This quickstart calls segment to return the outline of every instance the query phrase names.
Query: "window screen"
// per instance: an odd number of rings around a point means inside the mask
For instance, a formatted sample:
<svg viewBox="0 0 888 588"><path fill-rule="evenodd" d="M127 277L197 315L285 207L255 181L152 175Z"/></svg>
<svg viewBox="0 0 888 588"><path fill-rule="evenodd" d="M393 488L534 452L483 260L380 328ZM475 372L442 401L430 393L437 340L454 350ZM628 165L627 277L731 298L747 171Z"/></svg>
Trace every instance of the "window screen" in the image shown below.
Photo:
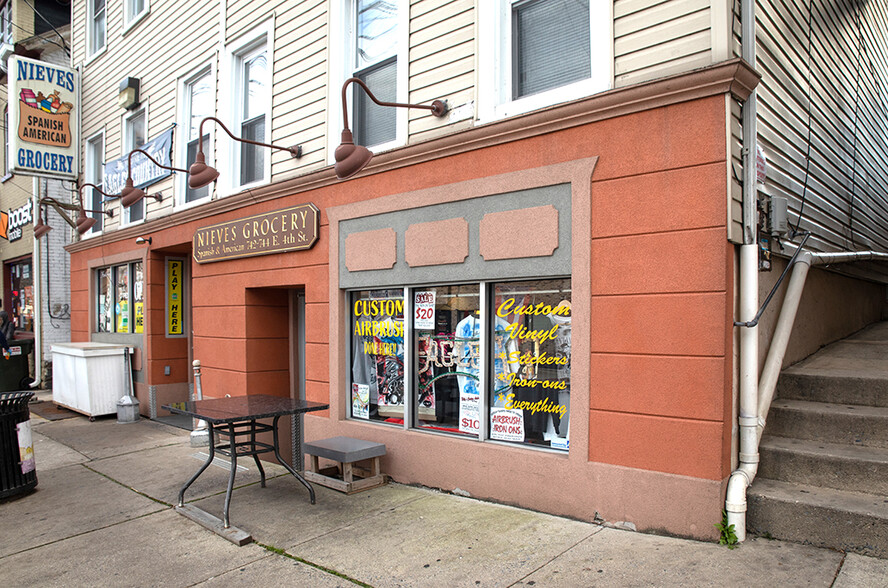
<svg viewBox="0 0 888 588"><path fill-rule="evenodd" d="M533 0L513 5L513 99L541 92L591 77L590 31L589 0Z"/></svg>

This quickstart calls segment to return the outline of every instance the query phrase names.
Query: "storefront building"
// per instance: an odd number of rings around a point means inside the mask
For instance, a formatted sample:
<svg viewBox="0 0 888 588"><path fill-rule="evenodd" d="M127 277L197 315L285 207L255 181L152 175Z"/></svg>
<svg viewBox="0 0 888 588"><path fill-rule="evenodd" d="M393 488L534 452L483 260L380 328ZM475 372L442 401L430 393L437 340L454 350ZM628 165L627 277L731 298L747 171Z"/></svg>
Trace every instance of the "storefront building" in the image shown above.
<svg viewBox="0 0 888 588"><path fill-rule="evenodd" d="M164 419L162 405L186 400L191 392L191 361L200 359L204 396L268 393L330 403L329 412L304 417L305 440L342 435L386 443L383 471L399 482L422 484L586 520L629 521L639 529L713 538L736 457L738 245L741 239L738 114L761 75L729 52L723 29L706 36L711 52L651 70L636 65L609 31L602 64L581 64L581 83L537 78L530 66L507 98L484 81L498 48L485 46L484 22L503 22L476 3L399 2L391 25L410 29L389 58L379 45L362 48L367 67L338 68L349 45L340 32L362 27L363 2L278 3L192 2L106 15L102 30L94 8L74 7L74 63L84 63L84 179L109 181L111 165L177 123L169 150L172 166L187 168L203 151L221 175L209 188L190 188L183 173L148 179L149 196L115 214L114 220L71 246L72 339L124 342L135 346L136 390L144 416ZM339 179L334 168L343 81L356 74L372 88L386 87L386 71L399 80L381 100L424 104L446 99L448 114L372 106L358 89L351 96L356 144L378 144L373 160L352 178ZM158 65L159 54L128 65L115 56L140 49L158 26L174 23L186 4L193 13L189 59ZM868 309L832 331L852 330L879 317L885 287L866 284L850 293ZM123 77L141 78L141 102L124 112L108 102ZM535 25L556 2L527 2L505 12ZM275 150L237 143L213 123L197 124L205 116L219 117L238 136L276 145ZM585 28L585 48L600 49L595 25ZM580 3L584 17L596 16L596 3ZM819 343L813 337L797 345L796 355ZM299 159L279 148L296 144L302 147ZM522 47L530 57L546 48Z"/></svg>

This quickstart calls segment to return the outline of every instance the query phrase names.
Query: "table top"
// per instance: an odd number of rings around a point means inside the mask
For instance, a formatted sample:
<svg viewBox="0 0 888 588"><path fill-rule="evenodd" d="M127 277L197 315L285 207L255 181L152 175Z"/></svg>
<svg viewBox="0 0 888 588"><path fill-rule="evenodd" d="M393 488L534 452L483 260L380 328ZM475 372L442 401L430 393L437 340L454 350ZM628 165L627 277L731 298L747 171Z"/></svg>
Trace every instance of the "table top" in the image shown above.
<svg viewBox="0 0 888 588"><path fill-rule="evenodd" d="M253 395L198 400L185 402L183 406L179 407L166 405L162 407L176 414L182 414L198 418L213 424L231 423L241 421L318 411L327 409L330 405L322 403L261 394Z"/></svg>

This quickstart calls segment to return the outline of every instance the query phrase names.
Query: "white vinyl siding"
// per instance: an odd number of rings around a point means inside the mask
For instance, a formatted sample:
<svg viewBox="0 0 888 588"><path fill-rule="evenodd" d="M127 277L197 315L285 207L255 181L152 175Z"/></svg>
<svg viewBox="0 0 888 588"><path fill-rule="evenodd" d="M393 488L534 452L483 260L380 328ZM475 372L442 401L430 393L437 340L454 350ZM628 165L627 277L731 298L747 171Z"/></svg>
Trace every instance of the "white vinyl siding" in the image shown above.
<svg viewBox="0 0 888 588"><path fill-rule="evenodd" d="M764 76L758 88L759 141L768 159L768 174L765 188L770 195L788 197L790 225L813 232L807 246L822 250L888 250L888 139L883 131L888 100L884 85L888 55L888 33L865 24L888 20L884 3L861 3L845 0L830 3L814 2L809 16L808 6L777 0L761 0L757 14L759 25L757 44L757 68ZM867 276L886 279L885 267L873 265ZM861 11L861 28L857 27L855 10Z"/></svg>

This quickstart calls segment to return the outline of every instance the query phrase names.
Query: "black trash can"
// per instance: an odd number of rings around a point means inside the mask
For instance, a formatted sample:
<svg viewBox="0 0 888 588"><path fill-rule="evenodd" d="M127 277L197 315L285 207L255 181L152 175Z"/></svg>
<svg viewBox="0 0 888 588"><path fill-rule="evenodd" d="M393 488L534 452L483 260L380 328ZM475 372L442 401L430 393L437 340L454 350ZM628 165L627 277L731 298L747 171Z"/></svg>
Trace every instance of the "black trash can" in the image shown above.
<svg viewBox="0 0 888 588"><path fill-rule="evenodd" d="M30 339L16 339L9 342L10 348L10 356L7 360L0 356L0 392L27 390L33 380L30 376L29 357L35 343Z"/></svg>
<svg viewBox="0 0 888 588"><path fill-rule="evenodd" d="M30 423L29 402L34 393L26 390L26 392L0 393L0 500L32 490L37 484L37 480Z"/></svg>

